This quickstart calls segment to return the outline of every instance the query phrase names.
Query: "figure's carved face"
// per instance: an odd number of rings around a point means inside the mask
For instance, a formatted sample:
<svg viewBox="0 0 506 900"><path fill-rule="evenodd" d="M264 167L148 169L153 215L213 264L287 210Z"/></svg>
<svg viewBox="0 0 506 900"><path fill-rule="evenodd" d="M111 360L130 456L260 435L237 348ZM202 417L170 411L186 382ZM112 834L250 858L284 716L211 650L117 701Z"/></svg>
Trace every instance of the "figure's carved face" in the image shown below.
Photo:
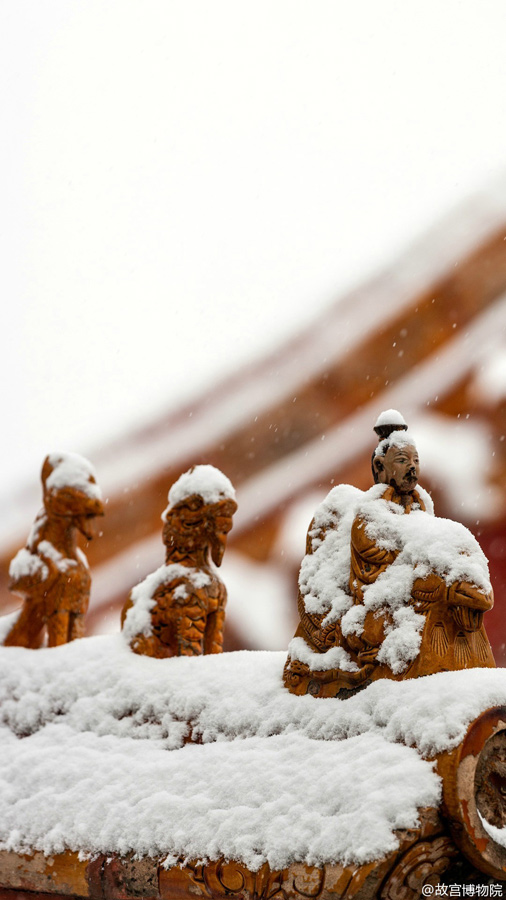
<svg viewBox="0 0 506 900"><path fill-rule="evenodd" d="M55 516L68 519L70 523L82 533L87 540L91 540L94 535L94 524L96 516L104 516L104 508L101 500L97 498L91 498L81 491L72 487L64 487L56 491L44 493L44 506L49 516Z"/></svg>
<svg viewBox="0 0 506 900"><path fill-rule="evenodd" d="M214 517L214 528L210 535L210 543L211 555L214 563L220 567L226 546L227 536L233 525L232 517L237 507L234 501L225 501L221 504L217 504L216 514Z"/></svg>
<svg viewBox="0 0 506 900"><path fill-rule="evenodd" d="M373 464L380 483L391 485L401 494L413 491L418 481L419 473L419 461L418 452L413 445L393 446L388 448L383 456L375 457Z"/></svg>
<svg viewBox="0 0 506 900"><path fill-rule="evenodd" d="M92 513L73 517L73 524L83 535L88 540L92 540L95 534L96 526L96 515L103 515L103 511L95 514Z"/></svg>
<svg viewBox="0 0 506 900"><path fill-rule="evenodd" d="M224 500L212 505L205 505L201 497L195 495L166 511L165 518L165 525L163 531L163 540L169 550L176 549L182 553L208 548L214 563L219 566L222 561L226 545L227 536L232 527L232 518L237 506L234 500Z"/></svg>

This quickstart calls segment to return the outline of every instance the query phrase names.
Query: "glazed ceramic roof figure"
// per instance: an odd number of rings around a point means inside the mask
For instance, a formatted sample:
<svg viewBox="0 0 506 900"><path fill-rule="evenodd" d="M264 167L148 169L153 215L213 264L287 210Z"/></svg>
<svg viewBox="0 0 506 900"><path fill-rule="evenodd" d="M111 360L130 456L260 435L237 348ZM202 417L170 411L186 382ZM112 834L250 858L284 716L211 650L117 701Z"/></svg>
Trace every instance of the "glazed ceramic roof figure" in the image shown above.
<svg viewBox="0 0 506 900"><path fill-rule="evenodd" d="M85 615L88 608L91 580L86 558L77 545L78 531L89 541L93 536L93 520L104 513L100 492L93 467L87 460L77 454L54 453L47 456L42 467L43 508L35 520L25 548L19 551L10 566L10 590L24 598L23 606L3 641L4 645L18 645L33 648L41 646L46 629L48 646L56 646L83 636Z"/></svg>
<svg viewBox="0 0 506 900"><path fill-rule="evenodd" d="M237 506L232 485L223 473L211 466L196 466L180 477L169 492L169 505L164 514L163 541L166 548L166 563L133 589L125 606L122 619L124 632L134 652L159 658L183 655L189 656L222 652L226 598L226 589L213 567L221 565L228 533L232 527L232 518Z"/></svg>
<svg viewBox="0 0 506 900"><path fill-rule="evenodd" d="M494 605L486 559L472 535L460 524L433 516L432 499L418 484L419 462L417 449L400 414L391 410L382 414L374 430L382 437L371 459L376 484L367 493L342 485L332 490L309 526L307 554L301 566L299 602L300 621L285 668L285 685L294 693L346 697L379 678L402 680L443 671L474 667L494 667L495 663L483 624L483 614Z"/></svg>

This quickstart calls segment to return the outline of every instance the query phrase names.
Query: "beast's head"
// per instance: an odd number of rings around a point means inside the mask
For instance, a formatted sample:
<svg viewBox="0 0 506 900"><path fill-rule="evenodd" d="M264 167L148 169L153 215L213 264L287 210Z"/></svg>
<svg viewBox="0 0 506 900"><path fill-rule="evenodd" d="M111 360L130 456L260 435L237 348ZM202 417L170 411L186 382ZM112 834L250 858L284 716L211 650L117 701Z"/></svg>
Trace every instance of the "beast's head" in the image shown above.
<svg viewBox="0 0 506 900"><path fill-rule="evenodd" d="M169 491L169 505L162 517L164 521L163 539L169 553L175 550L183 554L208 549L214 562L217 566L221 564L226 545L227 536L232 527L232 520L237 507L234 490L228 478L214 466L203 465L194 467L182 475Z"/></svg>
<svg viewBox="0 0 506 900"><path fill-rule="evenodd" d="M44 461L41 474L43 489L43 498L44 506L49 517L64 517L71 520L87 539L92 539L92 522L95 517L103 515L104 511L100 489L97 484L94 468L84 457L74 453L53 453L48 455Z"/></svg>

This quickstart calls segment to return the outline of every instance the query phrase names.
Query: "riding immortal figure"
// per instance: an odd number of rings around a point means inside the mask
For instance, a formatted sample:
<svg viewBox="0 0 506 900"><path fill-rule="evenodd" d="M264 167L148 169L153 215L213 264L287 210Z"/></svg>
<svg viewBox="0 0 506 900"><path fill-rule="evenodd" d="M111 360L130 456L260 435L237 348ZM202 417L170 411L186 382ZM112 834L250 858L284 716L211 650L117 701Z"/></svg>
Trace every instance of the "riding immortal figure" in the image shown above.
<svg viewBox="0 0 506 900"><path fill-rule="evenodd" d="M301 566L299 600L300 623L290 647L284 674L285 685L294 693L345 697L379 678L405 679L447 670L495 665L483 624L483 614L494 605L486 559L472 534L459 523L434 517L431 497L418 485L419 463L416 447L399 412L390 410L380 416L375 430L382 437L373 455L372 465L375 485L366 493L344 484L333 489L317 511L308 531L307 554Z"/></svg>

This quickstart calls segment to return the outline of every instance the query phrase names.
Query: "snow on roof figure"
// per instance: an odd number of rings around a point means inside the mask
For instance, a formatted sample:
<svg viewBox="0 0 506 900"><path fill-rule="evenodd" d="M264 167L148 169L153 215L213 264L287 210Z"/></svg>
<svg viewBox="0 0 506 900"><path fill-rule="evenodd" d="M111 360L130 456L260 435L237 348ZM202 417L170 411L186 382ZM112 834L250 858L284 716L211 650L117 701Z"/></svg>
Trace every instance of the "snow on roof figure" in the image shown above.
<svg viewBox="0 0 506 900"><path fill-rule="evenodd" d="M380 413L374 426L374 430L381 440L388 437L391 432L395 430L407 430L408 426L400 412L394 409L390 409Z"/></svg>
<svg viewBox="0 0 506 900"><path fill-rule="evenodd" d="M381 412L376 421L374 428L387 425L394 424L398 427L403 426L407 429L407 424L404 418L400 412L392 408Z"/></svg>
<svg viewBox="0 0 506 900"><path fill-rule="evenodd" d="M393 429L390 434L379 442L374 452L374 456L384 456L387 450L391 447L397 447L401 448L406 447L412 447L416 449L416 444L412 435L406 433L406 430L401 430Z"/></svg>
<svg viewBox="0 0 506 900"><path fill-rule="evenodd" d="M96 481L96 471L87 459L77 453L53 452L45 458L42 468L41 477L43 488L43 499L46 512L52 516L72 517L77 521L77 526L89 540L94 535L86 525L86 520L104 514L101 491Z"/></svg>
<svg viewBox="0 0 506 900"><path fill-rule="evenodd" d="M96 481L96 473L92 464L86 458L76 453L49 453L44 462L42 472L42 480L45 491L52 493L68 487L81 491L87 496L93 499L102 499L101 491Z"/></svg>
<svg viewBox="0 0 506 900"><path fill-rule="evenodd" d="M171 487L168 497L170 508L195 495L200 496L206 504L213 504L226 499L235 500L235 491L229 479L218 469L211 465L196 465L182 475Z"/></svg>

